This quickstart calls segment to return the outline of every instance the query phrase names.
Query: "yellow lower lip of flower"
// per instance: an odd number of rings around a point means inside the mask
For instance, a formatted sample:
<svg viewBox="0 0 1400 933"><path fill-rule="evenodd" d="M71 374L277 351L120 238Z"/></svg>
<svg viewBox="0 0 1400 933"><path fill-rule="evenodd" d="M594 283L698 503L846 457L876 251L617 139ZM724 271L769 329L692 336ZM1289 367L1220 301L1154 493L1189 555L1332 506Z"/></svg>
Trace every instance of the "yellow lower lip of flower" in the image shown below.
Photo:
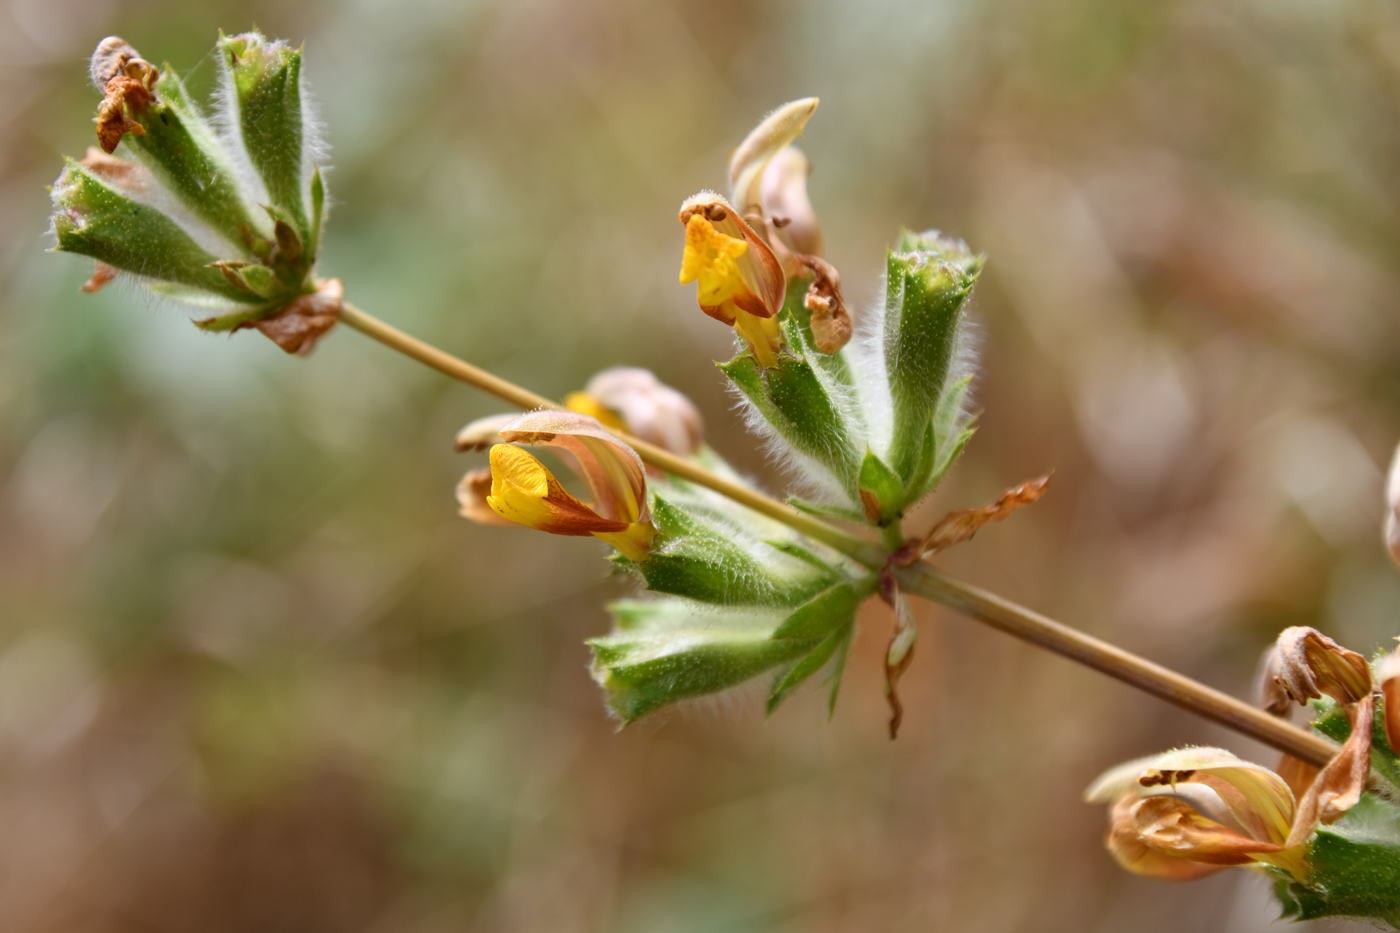
<svg viewBox="0 0 1400 933"><path fill-rule="evenodd" d="M605 519L567 492L554 476L534 456L522 449L508 444L498 444L491 449L491 491L485 502L497 514L509 521L549 533L570 536L595 536L615 547L628 558L639 562L647 559L651 541L656 533L649 521L629 523Z"/></svg>

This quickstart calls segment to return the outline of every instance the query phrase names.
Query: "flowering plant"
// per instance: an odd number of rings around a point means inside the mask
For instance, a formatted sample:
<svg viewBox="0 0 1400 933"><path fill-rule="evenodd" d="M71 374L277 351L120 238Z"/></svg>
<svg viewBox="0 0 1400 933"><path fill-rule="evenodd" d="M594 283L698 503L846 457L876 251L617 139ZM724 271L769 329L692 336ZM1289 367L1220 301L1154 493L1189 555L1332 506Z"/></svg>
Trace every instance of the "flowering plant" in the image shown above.
<svg viewBox="0 0 1400 933"><path fill-rule="evenodd" d="M259 330L289 353L305 356L340 322L527 411L473 421L457 435L458 450L487 454L456 488L460 513L473 521L597 539L610 547L612 567L636 580L638 595L612 603L613 632L591 640L593 671L611 710L625 725L666 706L765 678L768 711L823 674L834 709L861 605L878 597L892 610L883 666L891 738L905 715L897 688L918 643L910 593L935 600L1266 741L1289 755L1276 773L1216 749L1189 749L1131 763L1100 778L1087 797L1112 806L1109 849L1125 868L1158 877L1189 878L1235 864L1274 872L1284 906L1300 917L1347 914L1400 922L1400 813L1386 800L1400 793L1399 661L1388 657L1375 667L1308 628L1283 633L1270 669L1267 713L944 575L924 560L1044 495L1050 476L1023 483L986 507L954 511L918 535L905 534L903 517L940 485L975 431L968 401L975 366L966 331L969 302L985 261L961 241L934 231L900 233L886 255L883 296L860 316L848 308L805 185L810 163L794 145L819 106L814 97L780 106L739 143L727 168L727 195L704 190L681 201L679 284L694 284L699 311L734 329L735 354L720 364L751 430L794 477L787 501L770 499L706 445L696 406L643 369L605 370L559 405L414 340L353 306L341 281L316 276L328 201L320 167L325 155L301 82L301 51L251 32L218 40L219 88L212 119L193 101L170 66L157 68L118 37L103 39L92 59L92 79L103 96L95 123L99 146L66 166L53 188L56 247L96 261L88 292L123 274L165 297L213 312L194 321L207 331ZM1273 717L1290 700L1319 702L1317 728L1342 747ZM578 477L577 494L528 448L548 448ZM1366 833L1345 832L1347 819L1369 813Z"/></svg>

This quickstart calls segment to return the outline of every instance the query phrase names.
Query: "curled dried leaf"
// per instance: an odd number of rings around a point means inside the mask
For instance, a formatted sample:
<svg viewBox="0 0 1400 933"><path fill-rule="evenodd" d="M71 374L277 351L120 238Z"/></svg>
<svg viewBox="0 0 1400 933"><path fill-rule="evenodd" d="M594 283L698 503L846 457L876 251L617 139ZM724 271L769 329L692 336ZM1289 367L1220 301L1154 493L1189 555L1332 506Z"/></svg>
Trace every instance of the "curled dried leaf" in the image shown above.
<svg viewBox="0 0 1400 933"><path fill-rule="evenodd" d="M887 568L880 575L880 592L882 599L894 609L894 625L884 660L885 672L884 690L891 713L888 726L891 740L896 739L903 717L903 707L898 694L898 683L912 662L917 639L917 625L908 601L901 593L898 584Z"/></svg>
<svg viewBox="0 0 1400 933"><path fill-rule="evenodd" d="M88 293L96 293L105 285L114 279L118 274L119 270L114 267L100 261L95 261L93 274L81 287L81 291Z"/></svg>
<svg viewBox="0 0 1400 933"><path fill-rule="evenodd" d="M1362 655L1344 648L1312 627L1296 626L1284 630L1277 638L1279 672L1277 678L1278 685L1297 703L1304 704L1325 694L1342 704L1354 703L1371 694L1372 684L1369 666Z"/></svg>
<svg viewBox="0 0 1400 933"><path fill-rule="evenodd" d="M338 278L319 281L316 293L300 296L291 302L276 316L246 325L257 329L288 353L305 356L311 353L319 339L332 328L339 319L343 300L343 284Z"/></svg>
<svg viewBox="0 0 1400 933"><path fill-rule="evenodd" d="M108 82L105 88L105 97L98 109L98 115L94 120L99 143L104 152L109 154L114 151L125 134L145 135L145 129L138 123L128 117L126 112L141 113L155 100L149 89L138 79L119 75Z"/></svg>
<svg viewBox="0 0 1400 933"><path fill-rule="evenodd" d="M802 255L797 258L804 267L813 273L814 277L805 296L804 305L811 313L811 327L816 347L823 354L837 353L850 340L852 333L852 321L843 299L838 271L823 259L813 255Z"/></svg>
<svg viewBox="0 0 1400 933"><path fill-rule="evenodd" d="M992 504L983 508L957 511L950 513L937 523L922 539L908 543L891 557L891 561L901 566L908 566L923 557L940 551L969 539L985 524L1002 521L1018 508L1035 502L1046 492L1053 473L1048 473L1040 478L1024 483L1007 491Z"/></svg>

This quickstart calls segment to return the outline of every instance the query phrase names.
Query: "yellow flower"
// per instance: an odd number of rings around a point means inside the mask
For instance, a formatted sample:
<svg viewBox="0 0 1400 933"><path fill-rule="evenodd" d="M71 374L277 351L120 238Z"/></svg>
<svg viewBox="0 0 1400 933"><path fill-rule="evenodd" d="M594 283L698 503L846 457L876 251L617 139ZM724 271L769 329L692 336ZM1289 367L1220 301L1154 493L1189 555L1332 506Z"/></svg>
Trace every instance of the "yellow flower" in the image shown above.
<svg viewBox="0 0 1400 933"><path fill-rule="evenodd" d="M746 341L760 365L766 368L775 365L783 343L777 315L782 309L786 285L784 272L772 249L720 195L704 191L683 203L679 217L687 232L679 280L681 284L697 283L697 301L704 313L731 326Z"/></svg>
<svg viewBox="0 0 1400 933"><path fill-rule="evenodd" d="M467 474L457 490L465 517L489 520L486 510L503 520L554 534L599 537L634 561L646 561L655 530L651 523L643 464L633 449L608 432L597 419L575 412L546 410L527 413L502 424L496 419L483 419L464 430L469 442L481 443L492 433L507 442L491 447L489 490L481 470ZM514 444L553 446L573 466L588 486L594 502L586 504L569 493L552 473L532 455Z"/></svg>

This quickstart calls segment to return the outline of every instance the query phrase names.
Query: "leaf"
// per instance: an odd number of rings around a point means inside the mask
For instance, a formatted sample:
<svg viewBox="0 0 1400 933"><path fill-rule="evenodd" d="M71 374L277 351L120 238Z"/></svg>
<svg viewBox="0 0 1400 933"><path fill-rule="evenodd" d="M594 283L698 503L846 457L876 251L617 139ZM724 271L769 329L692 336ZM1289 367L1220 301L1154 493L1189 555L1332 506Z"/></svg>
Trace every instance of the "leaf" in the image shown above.
<svg viewBox="0 0 1400 933"><path fill-rule="evenodd" d="M776 683L766 703L766 711L769 715L802 684L827 665L838 650L842 649L839 664L844 667L845 655L844 648L850 640L853 627L850 621L829 634ZM831 701L834 705L834 693Z"/></svg>
<svg viewBox="0 0 1400 933"><path fill-rule="evenodd" d="M822 638L845 623L850 621L861 602L873 590L869 585L860 590L848 583L839 583L800 606L777 627L771 637L775 639L802 640Z"/></svg>
<svg viewBox="0 0 1400 933"><path fill-rule="evenodd" d="M884 329L884 353L895 422L887 461L904 478L913 479L925 428L954 373L953 365L966 303L976 279L976 272L970 273L961 265L941 260L936 252L892 252L888 253Z"/></svg>
<svg viewBox="0 0 1400 933"><path fill-rule="evenodd" d="M588 641L594 652L593 675L606 691L608 706L627 724L652 711L675 702L721 692L810 653L817 641L775 640L770 637L781 615L772 611L717 609L665 598L652 603L623 603L626 625L609 636Z"/></svg>
<svg viewBox="0 0 1400 933"><path fill-rule="evenodd" d="M186 208L213 228L246 257L252 258L251 242L246 233L270 232L256 221L238 186L231 159L190 97L179 75L166 64L155 86L156 100L134 118L145 130L144 135L129 135L126 140L134 154Z"/></svg>
<svg viewBox="0 0 1400 933"><path fill-rule="evenodd" d="M858 422L843 408L829 385L805 358L798 359L786 354L779 356L776 365L763 370L748 353L718 366L753 407L781 447L796 455L800 463L825 475L808 477L823 486L833 487L854 502L859 460L855 439L862 431ZM790 347L800 339L797 325L789 320L783 325Z"/></svg>
<svg viewBox="0 0 1400 933"><path fill-rule="evenodd" d="M117 268L148 278L194 288L233 304L254 304L263 300L230 284L219 269L209 266L218 259L205 251L176 223L160 211L113 188L79 163L70 160L53 188L54 224L59 250L82 254Z"/></svg>
<svg viewBox="0 0 1400 933"><path fill-rule="evenodd" d="M1318 832L1307 848L1307 860L1312 869L1312 882L1306 886L1296 882L1279 882L1275 890L1284 908L1283 915L1301 921L1329 917L1352 917L1383 921L1400 930L1400 846L1392 841L1348 836L1335 829L1323 829Z"/></svg>
<svg viewBox="0 0 1400 933"><path fill-rule="evenodd" d="M271 42L256 32L220 39L221 76L226 104L233 107L229 122L236 127L251 164L263 180L273 205L287 212L304 242L312 241L307 202L309 178L304 177L306 127L303 119L300 83L301 53L281 41Z"/></svg>
<svg viewBox="0 0 1400 933"><path fill-rule="evenodd" d="M657 491L652 519L661 535L654 544L650 559L636 566L651 590L717 605L787 607L799 605L830 585L833 571L812 564L750 537L736 526L668 499L663 491Z"/></svg>
<svg viewBox="0 0 1400 933"><path fill-rule="evenodd" d="M904 484L900 477L891 469L871 450L867 450L860 469L858 484L860 497L864 510L865 517L871 524L886 525L900 517L899 506L904 497Z"/></svg>

